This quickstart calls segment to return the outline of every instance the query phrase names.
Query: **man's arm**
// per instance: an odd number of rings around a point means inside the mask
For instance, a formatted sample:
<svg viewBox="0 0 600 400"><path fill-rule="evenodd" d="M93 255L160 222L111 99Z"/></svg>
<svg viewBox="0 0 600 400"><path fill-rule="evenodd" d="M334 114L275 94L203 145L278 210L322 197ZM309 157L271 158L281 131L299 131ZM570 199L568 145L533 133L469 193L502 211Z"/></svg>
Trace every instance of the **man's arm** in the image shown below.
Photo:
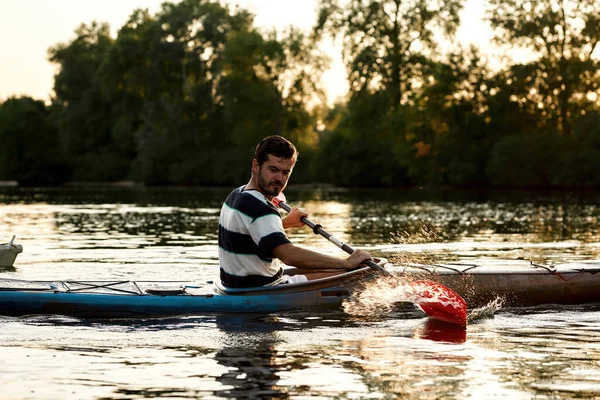
<svg viewBox="0 0 600 400"><path fill-rule="evenodd" d="M356 250L346 259L326 255L296 246L290 243L277 246L273 251L275 256L287 265L303 269L351 269L357 267L364 261L372 259L371 254L363 250Z"/></svg>

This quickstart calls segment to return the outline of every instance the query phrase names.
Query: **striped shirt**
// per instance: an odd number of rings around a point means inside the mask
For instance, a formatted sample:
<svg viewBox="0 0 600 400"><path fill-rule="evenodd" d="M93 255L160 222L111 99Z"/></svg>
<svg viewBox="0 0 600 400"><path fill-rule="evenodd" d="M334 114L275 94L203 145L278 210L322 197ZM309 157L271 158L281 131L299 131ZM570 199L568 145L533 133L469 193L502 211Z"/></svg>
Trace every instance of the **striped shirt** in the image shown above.
<svg viewBox="0 0 600 400"><path fill-rule="evenodd" d="M280 245L290 243L285 234L281 216L275 207L257 190L244 190L245 185L234 190L227 198L222 206L219 223L218 239L221 280L224 285L230 287L243 287L262 286L274 282L282 275L283 271L279 265L279 260L274 257L273 250Z"/></svg>

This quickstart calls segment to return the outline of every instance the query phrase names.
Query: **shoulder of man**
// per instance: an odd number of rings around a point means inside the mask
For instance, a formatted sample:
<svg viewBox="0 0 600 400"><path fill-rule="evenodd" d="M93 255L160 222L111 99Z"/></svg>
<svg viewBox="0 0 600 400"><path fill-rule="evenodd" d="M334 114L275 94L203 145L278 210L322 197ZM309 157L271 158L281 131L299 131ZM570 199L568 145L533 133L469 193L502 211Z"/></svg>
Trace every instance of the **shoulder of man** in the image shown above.
<svg viewBox="0 0 600 400"><path fill-rule="evenodd" d="M266 200L266 198L260 192L252 190L250 191L243 191L243 186L233 191L226 199L225 204L230 208L238 211L252 218L253 220L270 214L281 216L280 214L273 204Z"/></svg>

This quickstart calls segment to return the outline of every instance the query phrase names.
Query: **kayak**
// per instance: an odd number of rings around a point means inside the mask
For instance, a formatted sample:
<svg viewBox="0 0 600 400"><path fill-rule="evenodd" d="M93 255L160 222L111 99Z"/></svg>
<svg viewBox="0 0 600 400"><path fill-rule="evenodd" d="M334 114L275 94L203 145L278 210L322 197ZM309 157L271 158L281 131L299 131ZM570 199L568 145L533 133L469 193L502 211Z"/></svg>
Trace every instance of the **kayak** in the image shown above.
<svg viewBox="0 0 600 400"><path fill-rule="evenodd" d="M394 272L410 276L416 276L437 282L455 291L465 299L470 308L487 304L499 298L504 306L522 307L549 304L573 305L600 302L600 261L573 262L547 266L525 261L520 262L512 261L494 265L482 265L462 263L456 263L429 265L421 264L408 264L394 267Z"/></svg>
<svg viewBox="0 0 600 400"><path fill-rule="evenodd" d="M343 302L351 297L353 290L377 277L381 277L382 272L389 276L385 268L388 260L380 259L375 263L377 270L371 266L364 266L350 270L324 270L307 272L291 267L285 269L286 275L303 274L309 279L304 281L249 288L226 288L221 283L210 281L202 284L179 282L131 281L32 281L12 279L0 279L0 315L17 316L35 314L54 314L81 317L102 318L152 317L214 313L267 313L291 310L297 311L312 308L340 307ZM451 290L433 281L417 280L406 284L408 291L406 302L414 304L431 318L464 327L467 322L467 306L464 300Z"/></svg>
<svg viewBox="0 0 600 400"><path fill-rule="evenodd" d="M9 267L13 266L15 260L18 254L23 251L23 246L13 243L15 237L14 235L9 243L0 244L0 267Z"/></svg>
<svg viewBox="0 0 600 400"><path fill-rule="evenodd" d="M300 310L310 308L339 307L350 295L355 285L377 275L371 267L362 267L354 270L321 272L318 277L305 282L291 283L243 289L226 288L218 282L211 281L200 284L191 282L121 281L33 281L10 279L0 279L0 315L18 316L32 314L55 314L82 317L107 318L142 317L153 317L210 313L266 313L290 310ZM388 261L381 259L378 265L385 265ZM286 273L293 273L294 268L286 270Z"/></svg>
<svg viewBox="0 0 600 400"><path fill-rule="evenodd" d="M32 314L54 314L98 318L154 317L211 313L267 313L291 310L298 311L314 308L338 308L362 284L380 276L378 272L368 266L349 271L334 271L322 272L304 282L241 289L227 288L218 282L140 281L31 281L11 279L0 279L0 315L18 316ZM412 264L393 266L380 258L378 265L407 278L417 290L426 294L436 288L427 282L436 282L452 290L464 298L470 308L480 306L500 298L504 306L533 306L547 304L580 304L600 302L600 262L580 262L546 266L525 262L505 262L495 265L456 263L430 265ZM415 302L431 317L461 324L463 316L456 320L456 308L448 307L435 293L434 303L428 304L427 299ZM291 275L299 270L287 267L286 273Z"/></svg>

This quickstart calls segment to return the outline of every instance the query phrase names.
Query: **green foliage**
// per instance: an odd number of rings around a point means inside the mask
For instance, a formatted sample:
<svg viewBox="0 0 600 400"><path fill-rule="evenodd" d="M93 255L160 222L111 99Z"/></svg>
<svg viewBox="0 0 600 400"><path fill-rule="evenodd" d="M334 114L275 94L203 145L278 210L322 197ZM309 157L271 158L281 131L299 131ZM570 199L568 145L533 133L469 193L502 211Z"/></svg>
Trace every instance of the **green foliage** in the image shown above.
<svg viewBox="0 0 600 400"><path fill-rule="evenodd" d="M51 61L60 64L61 68L55 77L53 111L58 126L61 146L68 156L73 167L73 179L80 181L99 181L124 179L127 175L130 153L127 148L127 142L113 136L111 128L111 101L105 94L105 81L99 76L98 72L113 44L108 24L98 24L94 22L90 25L81 25L76 31L76 38L68 44L60 44L49 50ZM120 130L114 132L119 135Z"/></svg>
<svg viewBox="0 0 600 400"><path fill-rule="evenodd" d="M407 130L417 151L405 159L412 160L413 167L409 171L409 175L416 181L423 184L448 184L462 186L470 186L484 184L487 180L485 173L486 158L494 136L486 121L490 119L489 99L490 95L488 91L490 72L476 50L472 48L467 51L451 54L446 62L437 62L431 66L431 84L425 86L415 99L416 107L411 108L412 112Z"/></svg>
<svg viewBox="0 0 600 400"><path fill-rule="evenodd" d="M384 92L373 94L363 91L360 96L353 97L334 132L324 137L320 152L321 167L318 179L348 186L395 186L407 184L405 167L397 162L397 152L401 152L404 141L397 138L399 128L392 123L396 121L389 117L390 112L385 105L389 104L389 100Z"/></svg>
<svg viewBox="0 0 600 400"><path fill-rule="evenodd" d="M492 184L502 186L536 187L541 188L557 184L556 177L561 168L561 153L564 148L566 139L555 134L546 135L511 135L499 140L492 150L487 168Z"/></svg>
<svg viewBox="0 0 600 400"><path fill-rule="evenodd" d="M350 185L403 185L411 183L439 183L432 147L433 141L432 123L417 111L419 107L418 98L431 79L434 53L436 49L435 32L441 32L450 35L455 31L459 21L458 13L462 5L462 0L435 2L421 0L403 1L390 1L352 0L343 5L341 1L323 0L320 4L319 18L315 30L318 35L326 33L342 37L344 59L347 65L351 91L351 98L346 116L339 127L340 133L328 138L332 142L341 142L339 160L334 165L343 167L330 178L334 181ZM325 149L332 153L334 146L331 142Z"/></svg>
<svg viewBox="0 0 600 400"><path fill-rule="evenodd" d="M55 102L62 143L75 168L74 178L84 180L114 180L130 178L149 184L236 184L247 177L253 148L265 135L283 134L296 142L301 150L315 146L314 118L307 110L307 102L320 94L317 83L324 65L323 58L316 53L316 44L295 30L280 38L274 33L263 35L253 28L253 16L243 9L232 10L217 2L205 0L184 0L177 3L164 3L160 11L154 16L143 10L135 10L114 41L110 38L108 26L99 24L83 25L76 31L76 40L50 49L51 60L60 66L55 85Z"/></svg>
<svg viewBox="0 0 600 400"><path fill-rule="evenodd" d="M488 17L497 32L497 43L530 49L536 58L525 64L514 64L493 73L475 49L459 49L444 59L434 55L433 25L450 34L455 29L461 2L432 3L356 0L347 2L322 0L316 32L342 36L352 95L345 117L328 139L340 145L344 177L331 177L334 182L369 182L373 184L389 184L393 181L420 184L471 186L492 184L506 186L583 185L595 179L588 177L596 150L579 139L569 138L581 112L596 111L600 77L598 61L590 57L599 41L597 3L590 0L564 2L552 1L492 1ZM374 168L367 162L344 164L344 160L353 160L363 147L377 148L379 144L382 154L388 155L381 171L393 171L394 179L373 175ZM334 146L328 142L330 152Z"/></svg>
<svg viewBox="0 0 600 400"><path fill-rule="evenodd" d="M24 185L37 185L58 184L68 179L68 170L63 158L59 144L57 130L50 124L49 111L43 102L34 100L28 97L10 98L0 105L0 180L15 180Z"/></svg>
<svg viewBox="0 0 600 400"><path fill-rule="evenodd" d="M343 43L343 54L348 70L348 77L352 93L358 93L364 90L376 91L383 90L390 94L390 106L394 108L406 103L416 88L426 80L428 59L436 50L435 32L439 31L451 36L455 31L459 22L458 13L462 6L463 0L432 1L426 0L410 0L406 1L390 0L349 0L343 6L340 0L321 0L319 4L319 15L315 31L319 34L330 33L334 36L341 36Z"/></svg>
<svg viewBox="0 0 600 400"><path fill-rule="evenodd" d="M561 156L563 164L557 175L560 184L567 186L577 186L582 187L589 186L596 187L600 186L600 112L594 111L581 116L574 125L573 133L573 137L569 142L569 147L562 149Z"/></svg>
<svg viewBox="0 0 600 400"><path fill-rule="evenodd" d="M515 83L511 100L528 107L540 115L541 120L549 126L555 127L563 134L567 136L571 135L573 120L578 109L589 103L588 94L600 95L600 62L593 55L600 40L600 4L595 0L489 0L488 19L497 33L495 39L497 43L528 50L532 53L533 59L522 66L517 65L511 68L507 77L507 84Z"/></svg>

